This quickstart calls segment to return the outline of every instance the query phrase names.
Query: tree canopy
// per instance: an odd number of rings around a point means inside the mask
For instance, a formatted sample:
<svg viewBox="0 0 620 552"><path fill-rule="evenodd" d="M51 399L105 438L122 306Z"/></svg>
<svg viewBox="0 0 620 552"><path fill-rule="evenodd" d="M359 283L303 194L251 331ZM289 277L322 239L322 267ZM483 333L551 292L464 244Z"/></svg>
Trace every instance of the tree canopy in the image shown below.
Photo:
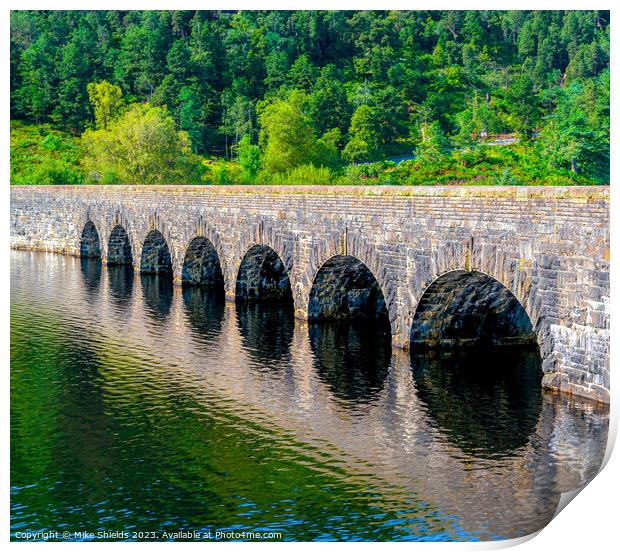
<svg viewBox="0 0 620 552"><path fill-rule="evenodd" d="M398 156L419 156L432 163L447 159L455 149L469 148L494 135L511 135L543 157L547 171L565 171L598 182L608 182L609 120L609 11L580 11L112 11L20 11L11 11L11 119L55 129L75 138L85 132L92 162L95 142L101 146L111 128L129 130L119 122L146 125L165 120L178 138L170 155L186 152L214 159L244 160L243 179L263 177L307 166L342 172L348 161L355 164ZM101 159L107 168L109 155Z"/></svg>

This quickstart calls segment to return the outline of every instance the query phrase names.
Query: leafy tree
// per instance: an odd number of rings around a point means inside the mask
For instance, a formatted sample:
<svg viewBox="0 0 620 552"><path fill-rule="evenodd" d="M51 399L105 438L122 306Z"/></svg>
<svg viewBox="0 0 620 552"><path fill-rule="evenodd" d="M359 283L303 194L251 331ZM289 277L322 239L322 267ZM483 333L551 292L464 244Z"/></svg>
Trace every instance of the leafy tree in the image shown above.
<svg viewBox="0 0 620 552"><path fill-rule="evenodd" d="M422 140L416 150L416 158L423 160L438 161L448 154L450 150L448 141L438 121L433 121L425 125L421 130Z"/></svg>
<svg viewBox="0 0 620 552"><path fill-rule="evenodd" d="M576 82L559 93L557 109L546 118L544 127L539 136L539 143L543 154L552 166L558 168L570 169L572 173L584 173L590 175L603 182L609 182L609 137L608 130L603 127L592 125L582 99L584 92L581 83Z"/></svg>
<svg viewBox="0 0 620 552"><path fill-rule="evenodd" d="M124 103L121 88L104 80L98 83L88 83L87 90L90 102L92 106L95 118L96 128L107 130L108 124L119 116L124 107Z"/></svg>
<svg viewBox="0 0 620 552"><path fill-rule="evenodd" d="M259 140L262 151L262 166L268 172L282 172L302 164L313 163L316 159L316 136L310 120L301 110L296 101L278 100L263 108L259 116L260 129Z"/></svg>
<svg viewBox="0 0 620 552"><path fill-rule="evenodd" d="M260 169L260 148L256 145L252 144L249 135L244 135L243 137L237 146L237 158L242 174L242 178L245 183L253 183Z"/></svg>
<svg viewBox="0 0 620 552"><path fill-rule="evenodd" d="M371 158L378 152L378 130L375 113L372 108L367 105L362 105L357 108L352 116L351 123L349 130L350 139L343 151L343 157L353 162Z"/></svg>
<svg viewBox="0 0 620 552"><path fill-rule="evenodd" d="M135 104L115 121L109 123L107 130L87 130L82 137L87 154L84 164L89 172L89 180L99 182L107 175L113 175L116 181L125 183L152 184L171 182L182 182L193 175L194 168L190 162L190 141L186 132L177 130L174 121L165 108L151 106L147 104Z"/></svg>

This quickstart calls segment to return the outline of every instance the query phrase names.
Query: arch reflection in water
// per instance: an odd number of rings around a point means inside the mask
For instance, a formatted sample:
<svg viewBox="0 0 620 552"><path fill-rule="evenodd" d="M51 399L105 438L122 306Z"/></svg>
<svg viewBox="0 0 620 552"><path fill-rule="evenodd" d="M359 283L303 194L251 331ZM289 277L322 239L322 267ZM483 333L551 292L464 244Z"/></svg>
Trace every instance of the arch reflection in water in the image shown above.
<svg viewBox="0 0 620 552"><path fill-rule="evenodd" d="M198 337L203 341L210 341L220 334L222 328L222 324L225 308L225 300L223 290L209 287L195 286L188 286L182 288L182 295L185 308L186 318Z"/></svg>
<svg viewBox="0 0 620 552"><path fill-rule="evenodd" d="M116 303L122 306L130 304L133 292L134 274L132 265L120 264L112 265L108 264L106 268L108 275L108 282L111 294Z"/></svg>
<svg viewBox="0 0 620 552"><path fill-rule="evenodd" d="M80 257L80 267L87 293L90 294L94 293L99 287L101 278L102 264L99 259L88 257Z"/></svg>
<svg viewBox="0 0 620 552"><path fill-rule="evenodd" d="M167 317L171 309L173 294L173 285L171 276L166 274L141 274L140 279L143 298L145 306L145 312L157 321L164 321Z"/></svg>
<svg viewBox="0 0 620 552"><path fill-rule="evenodd" d="M260 302L250 301L243 301L236 304L237 323L241 335L243 346L256 361L262 366L273 368L290 359L291 355L291 347L294 331L294 320L292 302L281 303L269 301Z"/></svg>
<svg viewBox="0 0 620 552"><path fill-rule="evenodd" d="M315 364L319 377L327 384L334 396L352 406L371 402L383 389L389 369L391 357L391 336L389 324L383 319L374 322L327 321L309 325L309 336Z"/></svg>
<svg viewBox="0 0 620 552"><path fill-rule="evenodd" d="M432 423L450 443L465 453L480 458L502 457L513 453L527 444L536 427L543 405L541 382L542 375L540 354L537 347L487 347L454 350L450 352L442 351L429 351L417 354L412 352L411 361L417 397Z"/></svg>

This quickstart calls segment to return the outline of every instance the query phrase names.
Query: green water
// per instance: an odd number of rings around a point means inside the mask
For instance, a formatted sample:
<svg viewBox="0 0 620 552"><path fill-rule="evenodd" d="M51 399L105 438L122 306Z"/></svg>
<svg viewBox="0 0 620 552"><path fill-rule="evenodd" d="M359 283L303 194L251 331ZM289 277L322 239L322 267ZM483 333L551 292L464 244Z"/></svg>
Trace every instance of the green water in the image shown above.
<svg viewBox="0 0 620 552"><path fill-rule="evenodd" d="M511 362L473 362L487 370L512 362L517 368L498 377L471 378L462 370L472 362L461 359L413 358L391 351L378 333L356 328L306 327L274 307L235 308L202 290L173 288L167 282L63 256L13 252L11 268L11 539L35 538L39 532L59 532L58 540L216 540L239 540L476 540L514 537L537 530L552 517L560 492L578 486L594 475L602 459L606 439L607 410L542 393L531 351L511 356Z"/></svg>

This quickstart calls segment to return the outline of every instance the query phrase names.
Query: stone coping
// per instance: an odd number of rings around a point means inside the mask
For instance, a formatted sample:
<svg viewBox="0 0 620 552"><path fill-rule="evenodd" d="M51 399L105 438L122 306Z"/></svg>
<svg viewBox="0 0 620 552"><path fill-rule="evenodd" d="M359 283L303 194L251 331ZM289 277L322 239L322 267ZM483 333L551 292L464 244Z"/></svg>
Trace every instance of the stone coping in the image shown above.
<svg viewBox="0 0 620 552"><path fill-rule="evenodd" d="M511 186L507 187L491 186L450 186L440 185L418 186L379 186L369 185L347 186L298 185L176 185L11 185L11 189L42 191L74 192L86 194L92 192L153 193L209 194L228 195L273 195L336 196L405 197L462 197L533 199L547 198L552 199L572 199L584 201L609 200L610 186Z"/></svg>

